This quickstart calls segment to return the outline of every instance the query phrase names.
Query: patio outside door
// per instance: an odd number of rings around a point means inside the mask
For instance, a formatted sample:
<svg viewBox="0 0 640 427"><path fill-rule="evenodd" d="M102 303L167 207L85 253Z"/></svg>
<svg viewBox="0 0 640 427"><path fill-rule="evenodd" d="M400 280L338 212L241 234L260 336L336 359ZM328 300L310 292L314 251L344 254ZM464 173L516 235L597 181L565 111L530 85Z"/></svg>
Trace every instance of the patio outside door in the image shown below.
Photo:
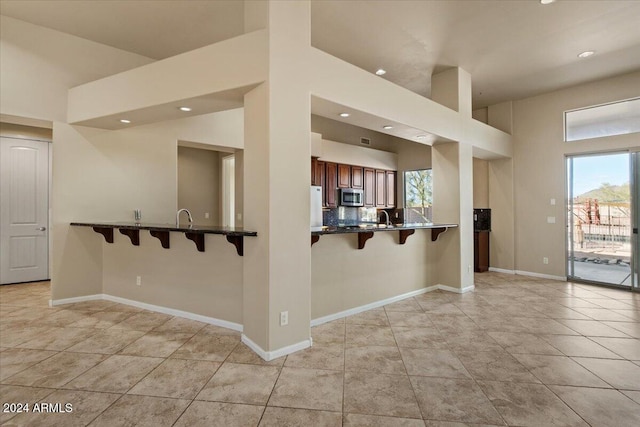
<svg viewBox="0 0 640 427"><path fill-rule="evenodd" d="M567 275L568 279L636 289L638 285L638 239L637 235L638 213L638 184L640 180L638 176L639 153L624 152L590 155L571 156L567 158L568 206L568 234Z"/></svg>

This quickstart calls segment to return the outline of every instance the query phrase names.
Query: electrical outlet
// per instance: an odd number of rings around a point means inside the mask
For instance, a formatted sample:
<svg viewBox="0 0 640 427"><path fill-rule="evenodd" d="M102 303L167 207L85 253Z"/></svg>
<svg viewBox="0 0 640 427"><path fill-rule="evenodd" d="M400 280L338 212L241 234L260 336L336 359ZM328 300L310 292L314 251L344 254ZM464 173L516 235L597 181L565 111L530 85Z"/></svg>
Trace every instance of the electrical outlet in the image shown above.
<svg viewBox="0 0 640 427"><path fill-rule="evenodd" d="M553 224L556 223L556 217L554 216L548 216L547 219L547 223Z"/></svg>
<svg viewBox="0 0 640 427"><path fill-rule="evenodd" d="M280 313L280 326L284 326L288 325L288 311L284 311Z"/></svg>
<svg viewBox="0 0 640 427"><path fill-rule="evenodd" d="M543 257L543 264L549 264L549 260L548 257Z"/></svg>
<svg viewBox="0 0 640 427"><path fill-rule="evenodd" d="M137 286L141 286L141 276L136 276L136 284Z"/></svg>
<svg viewBox="0 0 640 427"><path fill-rule="evenodd" d="M209 219L210 215L209 212L205 212L204 217L206 218L204 219Z"/></svg>
<svg viewBox="0 0 640 427"><path fill-rule="evenodd" d="M468 265L468 272L471 273L472 271L472 266L470 265Z"/></svg>

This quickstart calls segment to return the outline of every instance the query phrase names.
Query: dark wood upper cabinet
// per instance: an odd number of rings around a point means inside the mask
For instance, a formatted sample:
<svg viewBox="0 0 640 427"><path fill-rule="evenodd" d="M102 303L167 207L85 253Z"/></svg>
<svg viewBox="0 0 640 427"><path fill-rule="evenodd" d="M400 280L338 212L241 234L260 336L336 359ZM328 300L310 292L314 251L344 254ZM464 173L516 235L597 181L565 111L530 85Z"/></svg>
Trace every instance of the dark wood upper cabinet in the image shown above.
<svg viewBox="0 0 640 427"><path fill-rule="evenodd" d="M358 189L363 189L363 167L353 166L351 168L351 188Z"/></svg>
<svg viewBox="0 0 640 427"><path fill-rule="evenodd" d="M311 180L311 185L318 186L324 186L325 162L321 161L316 158L312 159Z"/></svg>
<svg viewBox="0 0 640 427"><path fill-rule="evenodd" d="M331 208L338 206L337 199L337 163L325 162L325 179L326 185L325 190L326 202L326 206Z"/></svg>
<svg viewBox="0 0 640 427"><path fill-rule="evenodd" d="M316 173L318 177L318 179L319 185L323 187L322 194L322 206L325 207L326 205L326 177L325 179L326 173L326 169L325 162L323 161L318 160L317 164Z"/></svg>
<svg viewBox="0 0 640 427"><path fill-rule="evenodd" d="M311 185L323 186L322 202L324 207L334 208L338 206L338 188L347 188L362 189L364 194L364 207L391 208L396 206L396 179L397 175L395 171L376 169L322 161L317 158L311 158Z"/></svg>
<svg viewBox="0 0 640 427"><path fill-rule="evenodd" d="M386 171L386 207L396 207L396 171Z"/></svg>
<svg viewBox="0 0 640 427"><path fill-rule="evenodd" d="M318 159L314 157L312 157L311 162L311 185L315 186L322 185L321 183L318 183L316 174L317 170L317 167Z"/></svg>
<svg viewBox="0 0 640 427"><path fill-rule="evenodd" d="M364 182L364 207L375 207L376 203L375 170L371 168L363 168Z"/></svg>
<svg viewBox="0 0 640 427"><path fill-rule="evenodd" d="M338 180L337 182L338 188L351 188L351 166L344 164L337 164L337 172Z"/></svg>
<svg viewBox="0 0 640 427"><path fill-rule="evenodd" d="M387 207L386 192L387 189L386 184L386 170L375 170L376 184L376 207L383 208Z"/></svg>
<svg viewBox="0 0 640 427"><path fill-rule="evenodd" d="M325 162L321 161L316 158L312 158L311 167L311 185L316 186L322 186L322 207L326 206L326 194L325 171Z"/></svg>

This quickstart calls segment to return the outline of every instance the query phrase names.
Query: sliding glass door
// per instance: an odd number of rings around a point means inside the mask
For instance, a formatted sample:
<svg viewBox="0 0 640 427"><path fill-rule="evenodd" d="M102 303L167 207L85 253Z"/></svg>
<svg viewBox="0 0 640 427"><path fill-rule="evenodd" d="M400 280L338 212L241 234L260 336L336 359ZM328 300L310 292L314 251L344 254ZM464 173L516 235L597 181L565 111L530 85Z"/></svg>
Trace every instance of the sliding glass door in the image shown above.
<svg viewBox="0 0 640 427"><path fill-rule="evenodd" d="M568 208L567 235L568 239L567 272L568 279L584 281L629 288L637 288L638 280L638 259L639 245L637 236L638 210L638 164L640 155L636 153L623 152L592 155L571 156L567 158Z"/></svg>

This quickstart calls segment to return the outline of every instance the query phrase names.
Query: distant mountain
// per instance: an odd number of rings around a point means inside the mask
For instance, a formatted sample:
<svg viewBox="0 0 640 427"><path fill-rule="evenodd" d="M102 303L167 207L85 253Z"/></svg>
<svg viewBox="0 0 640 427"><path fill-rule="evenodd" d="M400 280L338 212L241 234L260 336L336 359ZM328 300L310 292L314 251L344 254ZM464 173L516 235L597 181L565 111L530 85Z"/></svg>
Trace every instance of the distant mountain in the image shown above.
<svg viewBox="0 0 640 427"><path fill-rule="evenodd" d="M576 197L577 201L583 201L587 199L597 199L599 203L609 203L626 201L630 200L630 184L626 183L621 185L612 185L604 182L599 188L588 191Z"/></svg>

